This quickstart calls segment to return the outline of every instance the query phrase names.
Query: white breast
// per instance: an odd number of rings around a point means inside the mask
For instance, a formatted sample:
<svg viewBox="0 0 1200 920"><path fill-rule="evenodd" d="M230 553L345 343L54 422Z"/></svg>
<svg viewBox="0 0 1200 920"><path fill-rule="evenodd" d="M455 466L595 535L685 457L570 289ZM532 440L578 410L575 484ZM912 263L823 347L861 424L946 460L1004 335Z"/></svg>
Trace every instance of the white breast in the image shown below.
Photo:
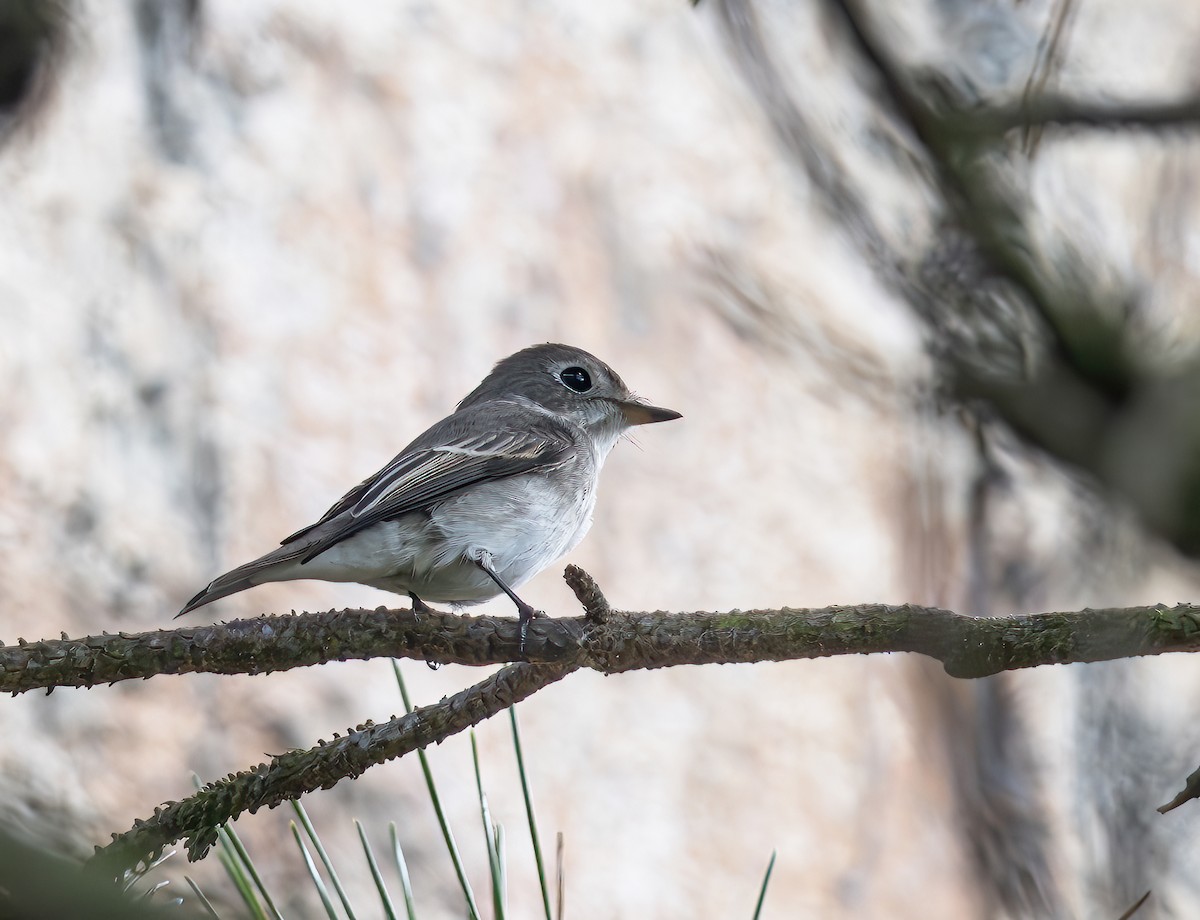
<svg viewBox="0 0 1200 920"><path fill-rule="evenodd" d="M478 486L466 494L441 504L432 512L432 523L444 540L445 562L456 557L475 558L481 549L490 553L498 573L512 588L520 585L576 546L590 528L595 500L595 482L589 480L580 491L566 490L550 484L544 477L518 477Z"/></svg>

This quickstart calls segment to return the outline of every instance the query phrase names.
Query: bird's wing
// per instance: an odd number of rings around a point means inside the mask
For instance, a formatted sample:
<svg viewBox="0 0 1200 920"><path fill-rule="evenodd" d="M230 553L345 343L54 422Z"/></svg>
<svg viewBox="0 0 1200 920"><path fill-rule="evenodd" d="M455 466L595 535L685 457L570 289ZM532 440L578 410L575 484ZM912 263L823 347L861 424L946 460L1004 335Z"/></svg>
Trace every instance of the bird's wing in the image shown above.
<svg viewBox="0 0 1200 920"><path fill-rule="evenodd" d="M294 542L328 522L338 522L309 547L300 561L304 563L368 526L425 508L483 482L556 466L568 458L574 445L567 431L542 415L531 413L531 418L522 418L520 426L510 424L481 431L452 416L433 428L394 458L386 467L351 490L315 524L288 537L283 544Z"/></svg>

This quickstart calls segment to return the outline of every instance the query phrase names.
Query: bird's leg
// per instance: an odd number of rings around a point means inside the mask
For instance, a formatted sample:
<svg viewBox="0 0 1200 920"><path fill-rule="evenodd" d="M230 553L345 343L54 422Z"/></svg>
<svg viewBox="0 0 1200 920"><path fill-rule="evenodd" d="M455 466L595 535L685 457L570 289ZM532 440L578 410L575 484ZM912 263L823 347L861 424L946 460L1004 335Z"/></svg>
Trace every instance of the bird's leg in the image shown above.
<svg viewBox="0 0 1200 920"><path fill-rule="evenodd" d="M479 557L473 560L515 604L519 613L520 642L519 649L523 655L525 650L529 623L533 618L546 615L521 599L504 581L495 570L491 561L491 554L484 550Z"/></svg>
<svg viewBox="0 0 1200 920"><path fill-rule="evenodd" d="M430 607L414 592L409 591L408 594L411 600L412 605L411 609L415 616L418 616L422 613L436 613L439 612ZM426 664L430 669L436 671L441 667L441 664L427 659Z"/></svg>

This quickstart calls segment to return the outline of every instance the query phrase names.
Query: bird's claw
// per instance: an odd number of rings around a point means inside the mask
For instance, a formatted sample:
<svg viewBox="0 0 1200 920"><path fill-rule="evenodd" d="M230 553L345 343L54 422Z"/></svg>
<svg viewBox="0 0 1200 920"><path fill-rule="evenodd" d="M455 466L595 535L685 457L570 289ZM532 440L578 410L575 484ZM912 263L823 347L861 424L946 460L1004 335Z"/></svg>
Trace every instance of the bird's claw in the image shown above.
<svg viewBox="0 0 1200 920"><path fill-rule="evenodd" d="M523 658L526 652L529 625L532 620L536 618L547 618L547 614L544 611L538 610L527 604L523 604L518 607L519 615L519 651Z"/></svg>

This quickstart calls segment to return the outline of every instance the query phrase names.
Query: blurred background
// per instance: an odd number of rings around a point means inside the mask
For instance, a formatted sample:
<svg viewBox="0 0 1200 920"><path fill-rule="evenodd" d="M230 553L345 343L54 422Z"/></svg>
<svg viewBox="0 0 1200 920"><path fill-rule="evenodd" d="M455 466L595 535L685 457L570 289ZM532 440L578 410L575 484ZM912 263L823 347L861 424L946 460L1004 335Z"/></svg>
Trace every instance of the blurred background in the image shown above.
<svg viewBox="0 0 1200 920"><path fill-rule="evenodd" d="M608 462L592 534L572 555L623 609L672 611L910 601L981 615L1194 599L1200 532L1200 285L1199 6L1158 0L922 0L908 4L779 0L316 3L297 0L3 0L0 6L0 636L6 641L161 628L206 581L308 523L466 394L498 359L535 341L569 341L609 361L639 394L685 415L619 446ZM1157 815L1199 760L1196 666L1184 656L1036 670L958 684L922 659L880 656L602 676L578 673L518 707L544 840L564 832L567 912L574 919L750 916L770 851L779 853L763 917L1115 917L1152 889L1139 917L1200 916L1196 805ZM388 662L375 660L246 678L192 675L1 701L0 819L60 851L83 854L191 787L401 708ZM416 761L408 757L306 801L352 888L369 885L350 819L361 817L378 847L397 821L424 917L463 916ZM539 905L506 719L477 730L491 810L508 829L513 912L532 917ZM275 612L408 602L366 588L302 582L261 587L194 613L191 624ZM292 917L318 916L280 812L246 817L237 826ZM466 738L430 752L478 890L486 871ZM479 671L405 664L416 703L432 702L483 677ZM555 566L522 593L554 616L578 611ZM191 868L178 855L165 870L222 889L215 859Z"/></svg>

